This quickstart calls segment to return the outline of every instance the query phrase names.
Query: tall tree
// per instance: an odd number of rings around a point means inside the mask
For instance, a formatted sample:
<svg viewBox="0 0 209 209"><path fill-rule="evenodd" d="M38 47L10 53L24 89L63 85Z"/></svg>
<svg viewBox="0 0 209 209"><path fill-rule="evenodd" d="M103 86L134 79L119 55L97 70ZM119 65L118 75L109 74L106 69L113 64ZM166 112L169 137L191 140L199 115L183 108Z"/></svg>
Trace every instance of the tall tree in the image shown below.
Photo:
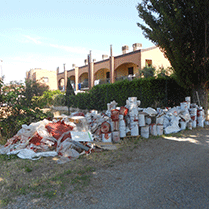
<svg viewBox="0 0 209 209"><path fill-rule="evenodd" d="M71 84L71 81L69 77L67 81L66 96L66 104L68 108L68 114L70 114L70 109L69 111L70 105L70 97L68 96L73 95L75 95L75 93Z"/></svg>
<svg viewBox="0 0 209 209"><path fill-rule="evenodd" d="M139 16L144 22L138 23L138 25L142 30L145 37L152 41L154 44L159 46L169 60L172 66L180 84L193 90L192 102L197 102L197 91L200 98L201 105L207 110L207 93L209 77L209 49L208 45L209 41L209 0L142 0L142 2L138 4L137 8Z"/></svg>

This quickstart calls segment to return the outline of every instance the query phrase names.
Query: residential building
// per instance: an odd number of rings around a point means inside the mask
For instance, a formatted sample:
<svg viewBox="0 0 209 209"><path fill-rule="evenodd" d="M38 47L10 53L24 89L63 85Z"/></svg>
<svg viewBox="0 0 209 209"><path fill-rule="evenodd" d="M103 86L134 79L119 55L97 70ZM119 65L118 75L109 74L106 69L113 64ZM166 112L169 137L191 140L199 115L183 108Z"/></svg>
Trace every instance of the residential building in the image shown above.
<svg viewBox="0 0 209 209"><path fill-rule="evenodd" d="M126 45L122 47L122 54L118 56L113 56L112 50L112 46L110 46L110 56L106 55L102 55L102 60L98 61L92 60L91 51L87 59L84 60L84 66L76 67L78 66L73 65L73 69L66 71L64 67L64 72L59 73L59 69L57 69L57 80L58 88L65 89L67 84L67 78L70 78L75 85L76 90L87 87L87 89L91 89L95 85L108 82L113 83L118 80L126 78L131 78L139 76L139 70L143 69L146 66L151 66L157 69L160 67L165 67L163 68L171 67L170 63L167 58L164 57L164 55L157 46L149 47L151 48L142 49L142 44L136 43L132 45L133 50L129 52L129 47Z"/></svg>
<svg viewBox="0 0 209 209"><path fill-rule="evenodd" d="M30 69L30 71L26 72L26 79L30 79L34 81L41 82L39 83L45 84L49 86L49 90L57 90L57 78L56 71L51 71L39 68L33 68L35 69Z"/></svg>

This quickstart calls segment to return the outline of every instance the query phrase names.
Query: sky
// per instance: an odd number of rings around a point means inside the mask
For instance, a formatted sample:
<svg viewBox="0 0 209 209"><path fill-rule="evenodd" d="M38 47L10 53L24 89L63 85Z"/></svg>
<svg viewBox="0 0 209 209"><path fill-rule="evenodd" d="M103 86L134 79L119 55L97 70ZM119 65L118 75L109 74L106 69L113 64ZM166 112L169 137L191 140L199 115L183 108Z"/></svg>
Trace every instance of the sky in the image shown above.
<svg viewBox="0 0 209 209"><path fill-rule="evenodd" d="M0 60L4 60L0 64L1 75L5 75L4 83L8 83L12 81L24 82L26 76L26 72L34 68L40 68L55 71L58 66L62 73L64 62L66 70L72 69L72 63L79 67L84 65L84 61L91 50L92 58L98 61L102 60L102 54L110 55L110 45L112 45L113 51L113 57L122 54L122 46L128 45L131 52L133 43L142 43L142 48L150 47L154 45L147 39L143 35L141 29L137 26L137 22L143 22L138 16L138 12L136 7L141 0L25 0L1 0L0 9Z"/></svg>

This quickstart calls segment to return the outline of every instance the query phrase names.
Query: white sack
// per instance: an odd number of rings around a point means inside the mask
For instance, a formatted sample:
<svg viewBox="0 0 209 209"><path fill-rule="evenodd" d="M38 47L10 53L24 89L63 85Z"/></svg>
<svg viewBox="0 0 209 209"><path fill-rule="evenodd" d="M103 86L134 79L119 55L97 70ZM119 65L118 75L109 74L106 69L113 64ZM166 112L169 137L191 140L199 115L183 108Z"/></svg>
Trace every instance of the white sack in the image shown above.
<svg viewBox="0 0 209 209"><path fill-rule="evenodd" d="M180 129L179 124L180 117L178 115L177 117L173 115L172 114L170 123L171 125L165 128L164 131L165 134L176 133L180 131L181 131L181 127Z"/></svg>
<svg viewBox="0 0 209 209"><path fill-rule="evenodd" d="M157 111L154 109L150 107L143 109L143 112L147 113L149 116L156 116L157 115Z"/></svg>

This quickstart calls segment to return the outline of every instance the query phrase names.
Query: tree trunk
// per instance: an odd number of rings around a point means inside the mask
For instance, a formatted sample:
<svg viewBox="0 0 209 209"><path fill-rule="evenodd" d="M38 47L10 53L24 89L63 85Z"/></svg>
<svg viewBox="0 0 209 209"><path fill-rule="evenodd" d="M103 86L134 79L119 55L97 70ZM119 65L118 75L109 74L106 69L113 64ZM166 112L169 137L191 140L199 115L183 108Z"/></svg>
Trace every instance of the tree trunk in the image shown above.
<svg viewBox="0 0 209 209"><path fill-rule="evenodd" d="M192 103L196 103L199 106L203 107L205 112L206 120L208 119L208 90L205 88L201 86L197 86L197 87L193 89L192 94Z"/></svg>

